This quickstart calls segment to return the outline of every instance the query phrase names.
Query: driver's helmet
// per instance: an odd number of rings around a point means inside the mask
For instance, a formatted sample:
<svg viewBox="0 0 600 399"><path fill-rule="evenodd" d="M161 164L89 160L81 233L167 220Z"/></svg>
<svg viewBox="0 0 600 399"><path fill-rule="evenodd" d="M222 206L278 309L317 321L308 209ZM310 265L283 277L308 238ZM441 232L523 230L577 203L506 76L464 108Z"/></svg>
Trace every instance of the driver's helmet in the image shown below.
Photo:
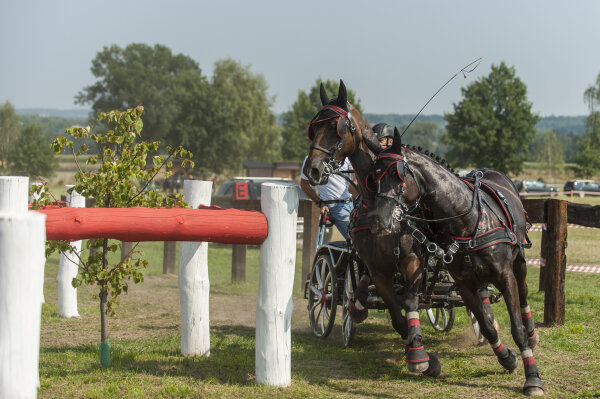
<svg viewBox="0 0 600 399"><path fill-rule="evenodd" d="M380 140L387 137L393 138L394 136L394 127L385 123L381 122L383 123L378 123L374 125L372 129L376 135L378 140Z"/></svg>

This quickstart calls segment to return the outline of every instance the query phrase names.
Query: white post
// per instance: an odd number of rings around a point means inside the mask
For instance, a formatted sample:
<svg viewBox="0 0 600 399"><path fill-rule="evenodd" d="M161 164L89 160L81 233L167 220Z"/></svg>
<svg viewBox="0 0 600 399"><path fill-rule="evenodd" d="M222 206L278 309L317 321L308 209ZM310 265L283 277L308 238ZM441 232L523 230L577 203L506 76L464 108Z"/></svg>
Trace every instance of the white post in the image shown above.
<svg viewBox="0 0 600 399"><path fill-rule="evenodd" d="M77 289L72 286L72 281L78 274L79 257L81 253L82 240L71 242L74 251L68 251L60 254L58 274L57 275L57 292L58 310L59 316L67 318L75 317L79 317L77 305ZM73 190L71 194L67 191L74 185L67 185L66 200L67 206L85 208L85 197Z"/></svg>
<svg viewBox="0 0 600 399"><path fill-rule="evenodd" d="M178 276L180 293L181 315L181 351L184 356L192 355L210 356L209 306L209 296L210 286L208 272L207 254L208 244L204 242L180 242L178 265ZM189 180L184 180L184 199L194 210L201 205L210 205L212 188L212 182Z"/></svg>
<svg viewBox="0 0 600 399"><path fill-rule="evenodd" d="M28 179L21 177L0 177L0 398L36 398L39 385L39 356L42 286L44 276L45 250L45 215L27 211L28 187Z"/></svg>
<svg viewBox="0 0 600 399"><path fill-rule="evenodd" d="M29 183L29 177L13 176L0 176L0 211L10 213L16 212L21 213L25 213L28 211Z"/></svg>
<svg viewBox="0 0 600 399"><path fill-rule="evenodd" d="M260 384L276 386L289 386L291 382L291 319L293 307L292 295L296 255L296 228L299 197L294 186L268 183L261 185L261 208L267 219L268 225L268 235L261 247L259 258L260 265L259 284L256 317L256 342L255 357L256 381Z"/></svg>

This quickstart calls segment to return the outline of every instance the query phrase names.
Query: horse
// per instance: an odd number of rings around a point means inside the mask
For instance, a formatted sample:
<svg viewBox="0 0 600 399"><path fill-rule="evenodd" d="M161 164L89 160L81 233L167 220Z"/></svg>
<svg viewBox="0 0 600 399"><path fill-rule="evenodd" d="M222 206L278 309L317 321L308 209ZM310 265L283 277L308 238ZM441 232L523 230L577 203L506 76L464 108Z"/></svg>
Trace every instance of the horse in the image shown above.
<svg viewBox="0 0 600 399"><path fill-rule="evenodd" d="M526 266L524 248L529 246L527 216L514 183L503 173L488 169L475 170L463 178L456 176L439 157L401 144L400 136L396 133L392 147L383 152L379 153L369 178L372 189L378 193L375 203L376 223L385 233L394 233L407 223L418 221L432 226L434 240L448 247L445 262L467 307L474 313L482 333L490 344L500 364L510 372L518 366L517 354L501 342L476 293L478 288L491 283L502 293L510 316L512 337L519 349L524 366L526 380L523 389L525 395L543 395L543 386L533 354L533 349L539 340L527 301ZM427 219L411 214L411 210L418 207L426 210Z"/></svg>
<svg viewBox="0 0 600 399"><path fill-rule="evenodd" d="M347 100L347 92L344 84L341 80L337 97L330 100L322 84L320 90L320 95L323 108L315 115L308 128L308 134L311 141L310 151L303 171L312 185L326 184L329 174L337 172L340 162L347 156L357 177L358 186L361 202L352 214L350 230L354 247L361 261L365 263L378 294L383 298L390 315L393 327L406 341L405 360L410 371L436 377L441 373L441 365L436 356L427 352L422 344L422 336L418 310L418 293L423 280L423 268L421 264L423 246L415 242L411 234L397 233L384 236L372 233L368 220L370 209L374 208L376 197L375 192L369 190L366 185L366 179L374 163L377 151L381 151L378 141L367 120ZM398 297L393 285L394 276L398 271L402 273L405 281L403 293ZM358 298L361 288L360 283L354 296ZM402 309L414 309L403 315Z"/></svg>

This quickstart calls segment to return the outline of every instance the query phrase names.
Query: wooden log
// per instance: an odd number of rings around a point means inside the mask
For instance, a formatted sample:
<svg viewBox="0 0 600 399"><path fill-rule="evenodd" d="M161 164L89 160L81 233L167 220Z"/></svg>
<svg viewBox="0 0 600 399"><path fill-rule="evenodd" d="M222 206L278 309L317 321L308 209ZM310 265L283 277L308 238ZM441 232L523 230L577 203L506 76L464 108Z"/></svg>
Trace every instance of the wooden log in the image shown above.
<svg viewBox="0 0 600 399"><path fill-rule="evenodd" d="M246 261L247 245L232 245L232 282L246 282Z"/></svg>
<svg viewBox="0 0 600 399"><path fill-rule="evenodd" d="M538 291L541 292L545 291L546 287L546 260L548 256L548 251L551 251L551 243L548 238L547 229L547 211L545 211L541 237L540 254L540 265L539 282L539 286Z"/></svg>
<svg viewBox="0 0 600 399"><path fill-rule="evenodd" d="M268 183L261 186L261 200L262 210L268 221L268 235L261 248L259 259L260 264L259 289L256 313L256 334L255 367L256 383L275 386L288 386L291 382L291 319L293 307L292 297L296 252L296 228L298 208L298 192L294 187Z"/></svg>
<svg viewBox="0 0 600 399"><path fill-rule="evenodd" d="M41 312L45 257L45 216L27 212L28 192L28 178L18 177L0 177L0 398L36 398L39 385L39 355Z"/></svg>
<svg viewBox="0 0 600 399"><path fill-rule="evenodd" d="M320 214L319 209L312 201L308 200L306 201L302 201L301 205L303 209L304 219L303 244L302 253L302 271L300 285L301 283L302 289L307 276L311 271L315 248Z"/></svg>
<svg viewBox="0 0 600 399"><path fill-rule="evenodd" d="M72 251L61 252L59 260L59 264L57 276L57 296L58 312L59 316L64 318L79 317L77 302L77 289L73 287L72 282L73 278L78 277L79 259L81 255L81 249L82 243L79 239L78 241L71 242ZM74 190L69 194L68 190L75 186L71 185L66 185L67 190L66 197L67 206L81 208L85 207L85 198Z"/></svg>
<svg viewBox="0 0 600 399"><path fill-rule="evenodd" d="M590 227L600 228L600 205L593 206L588 204L580 204L569 202L567 205L567 222L580 225Z"/></svg>
<svg viewBox="0 0 600 399"><path fill-rule="evenodd" d="M209 297L210 285L208 271L208 244L204 242L184 242L180 242L179 253L179 266L178 275L181 309L181 353L185 356L210 356L209 306ZM212 188L212 183L207 181L184 180L184 200L194 209L202 205L210 205Z"/></svg>
<svg viewBox="0 0 600 399"><path fill-rule="evenodd" d="M529 223L542 223L544 220L544 205L547 199L521 199L521 201L529 218Z"/></svg>
<svg viewBox="0 0 600 399"><path fill-rule="evenodd" d="M556 324L560 325L564 324L565 318L565 284L566 262L567 228L567 201L561 200L549 199L547 207L547 236L549 244L546 254L546 283L544 307L544 324L548 326Z"/></svg>
<svg viewBox="0 0 600 399"><path fill-rule="evenodd" d="M164 241L163 258L163 274L175 274L176 247L176 241Z"/></svg>
<svg viewBox="0 0 600 399"><path fill-rule="evenodd" d="M265 216L259 212L214 208L191 209L175 208L136 208L71 208L36 210L47 215L46 227L48 240L67 240L72 241L87 238L109 238L125 241L198 241L217 242L227 244L244 244L257 245L263 242L267 232L267 224Z"/></svg>

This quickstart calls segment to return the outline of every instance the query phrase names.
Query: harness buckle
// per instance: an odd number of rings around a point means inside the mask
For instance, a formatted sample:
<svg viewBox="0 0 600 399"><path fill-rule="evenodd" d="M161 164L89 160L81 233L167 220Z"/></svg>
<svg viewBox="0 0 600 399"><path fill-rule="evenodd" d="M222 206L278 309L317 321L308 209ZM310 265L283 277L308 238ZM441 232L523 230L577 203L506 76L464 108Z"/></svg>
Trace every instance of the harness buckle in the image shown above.
<svg viewBox="0 0 600 399"><path fill-rule="evenodd" d="M420 244L423 244L425 242L426 238L426 236L419 230L415 228L414 229L411 234Z"/></svg>
<svg viewBox="0 0 600 399"><path fill-rule="evenodd" d="M476 238L474 238L468 241L468 245L469 249L474 249L476 247L477 243L477 242Z"/></svg>
<svg viewBox="0 0 600 399"><path fill-rule="evenodd" d="M397 257L401 256L400 255L400 247L395 247L394 250L394 255Z"/></svg>

